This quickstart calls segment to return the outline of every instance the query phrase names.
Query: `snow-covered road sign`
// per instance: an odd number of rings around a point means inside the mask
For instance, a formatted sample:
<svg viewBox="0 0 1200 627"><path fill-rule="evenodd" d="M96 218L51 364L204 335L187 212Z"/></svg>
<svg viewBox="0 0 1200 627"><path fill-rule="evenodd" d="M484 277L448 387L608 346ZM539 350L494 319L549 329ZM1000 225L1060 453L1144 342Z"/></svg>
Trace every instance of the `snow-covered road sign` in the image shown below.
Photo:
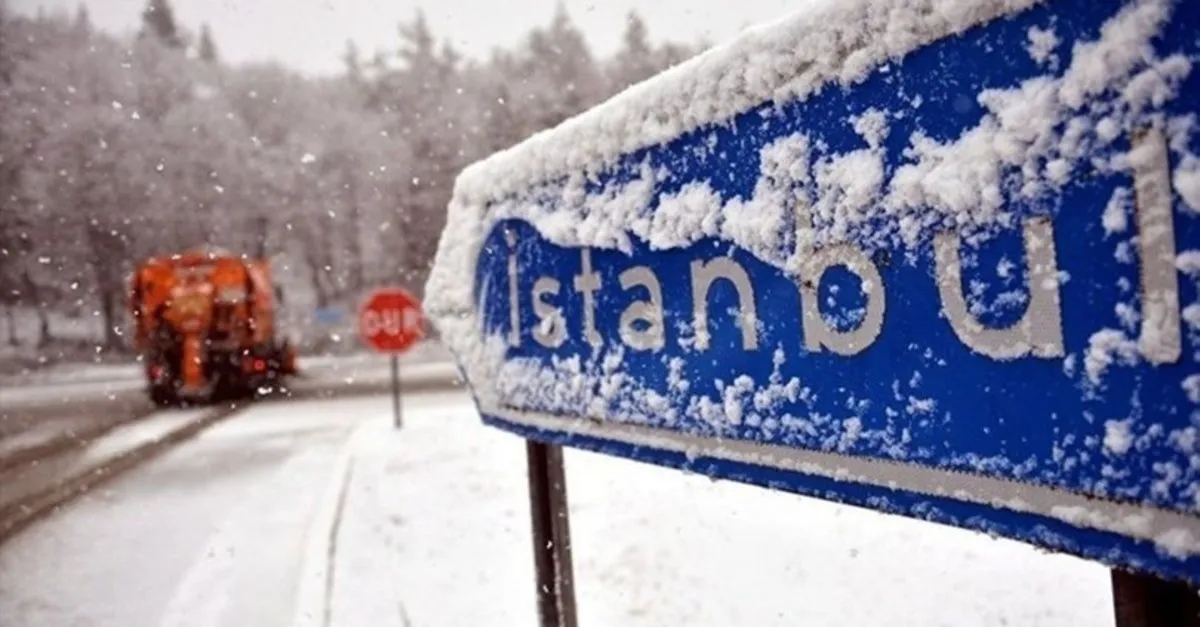
<svg viewBox="0 0 1200 627"><path fill-rule="evenodd" d="M522 435L988 532L1200 584L1200 143L1199 12L1176 0L841 0L823 2L666 72L560 126L470 167L459 177L426 306L463 368L487 423Z"/></svg>

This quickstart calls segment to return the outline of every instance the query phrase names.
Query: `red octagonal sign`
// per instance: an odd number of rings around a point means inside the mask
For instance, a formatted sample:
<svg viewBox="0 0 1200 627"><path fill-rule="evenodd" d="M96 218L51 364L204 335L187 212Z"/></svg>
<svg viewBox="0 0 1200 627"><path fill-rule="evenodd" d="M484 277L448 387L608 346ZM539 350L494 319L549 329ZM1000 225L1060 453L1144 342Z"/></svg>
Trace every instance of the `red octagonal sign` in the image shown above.
<svg viewBox="0 0 1200 627"><path fill-rule="evenodd" d="M422 321L423 317L419 302L405 290L398 288L382 288L372 293L362 304L358 319L360 335L365 343L374 350L385 353L397 353L405 351L424 336Z"/></svg>

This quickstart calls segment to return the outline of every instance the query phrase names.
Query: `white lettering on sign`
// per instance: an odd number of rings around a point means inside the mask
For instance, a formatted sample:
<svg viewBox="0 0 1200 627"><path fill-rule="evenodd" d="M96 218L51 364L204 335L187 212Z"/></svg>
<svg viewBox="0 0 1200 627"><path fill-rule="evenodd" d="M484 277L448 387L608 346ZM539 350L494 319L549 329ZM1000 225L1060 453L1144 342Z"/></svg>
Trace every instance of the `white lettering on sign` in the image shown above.
<svg viewBox="0 0 1200 627"><path fill-rule="evenodd" d="M559 293L561 285L559 281L548 277L540 277L535 283L533 289L533 309L540 322L533 330L534 339L543 346L551 349L559 347L566 338L566 325L561 308L547 303L543 300L543 296L548 294L555 295Z"/></svg>
<svg viewBox="0 0 1200 627"><path fill-rule="evenodd" d="M1140 352L1152 363L1163 364L1176 362L1182 354L1182 342L1174 229L1167 143L1161 131L1154 129L1134 136L1130 158L1134 171L1141 278L1142 311L1139 344Z"/></svg>
<svg viewBox="0 0 1200 627"><path fill-rule="evenodd" d="M621 315L619 331L622 341L635 350L661 350L665 345L665 335L661 285L657 277L647 266L636 266L621 273L619 279L622 289L629 290L639 286L644 287L649 293L649 301L636 301L628 306ZM639 321L645 323L646 328L639 330L633 325Z"/></svg>
<svg viewBox="0 0 1200 627"><path fill-rule="evenodd" d="M861 352L872 345L882 330L886 299L883 280L874 262L862 251L848 244L839 244L818 249L812 247L808 237L797 233L797 259L800 265L799 280L805 348L816 353L825 348L842 356L851 356ZM821 279L830 267L842 266L859 277L862 292L867 298L866 313L855 329L841 332L830 326L820 313L818 292ZM806 228L811 224L809 214L802 208L797 208L797 225Z"/></svg>
<svg viewBox="0 0 1200 627"><path fill-rule="evenodd" d="M591 346L598 347L602 345L602 338L595 326L595 303L594 294L601 286L601 280L599 274L593 271L591 265L591 255L589 249L583 248L581 252L581 273L574 278L574 288L583 295L584 303L584 337Z"/></svg>
<svg viewBox="0 0 1200 627"><path fill-rule="evenodd" d="M933 243L934 278L943 313L958 340L974 352L1000 361L1027 357L1060 358L1066 354L1054 226L1049 216L1025 218L1021 224L1028 301L1020 320L1004 328L988 327L972 314L967 302L960 254L961 236L952 230L936 234ZM848 243L815 248L809 236L810 218L803 204L795 209L798 228L794 261L804 348L812 352L826 350L845 357L859 354L874 344L882 332L886 309L886 287L878 267L866 252ZM1151 130L1135 136L1129 158L1134 175L1142 308L1139 350L1150 363L1176 363L1182 352L1181 320L1167 145L1162 131ZM695 350L704 351L711 347L709 296L716 282L727 281L734 287L738 303L729 310L737 318L743 351L756 351L759 345L755 287L746 269L730 256L690 262L691 308ZM652 268L640 264L618 274L621 290L647 296L626 306L619 318L618 334L623 345L637 351L660 351L667 343L662 283ZM837 330L821 314L818 293L822 277L834 266L841 266L858 277L866 302L864 314L854 329ZM536 342L545 348L558 348L571 337L562 305L554 302L563 290L559 279L541 276L534 283L531 296L537 322L532 334ZM596 324L596 294L604 285L594 268L590 249L581 248L580 269L571 284L583 301L581 337L595 349L604 342ZM515 236L507 231L511 345L521 345L518 268ZM379 320L385 327L393 321Z"/></svg>
<svg viewBox="0 0 1200 627"><path fill-rule="evenodd" d="M520 345L521 338L520 323L519 296L517 277L516 237L514 231L506 230L505 235L509 248L508 263L508 280L510 311L510 321L509 342L510 346L516 347Z"/></svg>
<svg viewBox="0 0 1200 627"><path fill-rule="evenodd" d="M734 285L739 300L738 309L744 350L752 351L758 349L757 330L757 312L755 301L754 288L746 271L730 257L720 257L708 261L696 260L691 262L691 278L693 301L693 323L696 349L705 350L709 347L710 339L708 323L708 294L713 284L720 279L726 279Z"/></svg>
<svg viewBox="0 0 1200 627"><path fill-rule="evenodd" d="M384 335L398 336L420 325L419 314L413 309L388 309L383 311L367 310L362 314L361 321L363 333L369 337Z"/></svg>
<svg viewBox="0 0 1200 627"><path fill-rule="evenodd" d="M960 237L953 231L939 233L935 239L935 274L944 312L958 339L974 351L998 360L1009 360L1031 355L1039 357L1060 357L1065 354L1062 332L1059 284L1052 225L1048 218L1034 218L1025 221L1023 226L1025 257L1028 268L1029 303L1021 319L1010 327L1001 329L987 328L969 312L963 292L962 269L959 255Z"/></svg>

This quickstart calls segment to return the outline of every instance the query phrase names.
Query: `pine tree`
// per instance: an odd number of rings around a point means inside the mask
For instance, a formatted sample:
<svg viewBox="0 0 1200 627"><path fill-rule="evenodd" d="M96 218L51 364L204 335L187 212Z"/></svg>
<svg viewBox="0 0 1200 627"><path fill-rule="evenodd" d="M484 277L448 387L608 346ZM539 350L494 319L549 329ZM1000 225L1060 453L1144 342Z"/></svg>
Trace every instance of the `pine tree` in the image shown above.
<svg viewBox="0 0 1200 627"><path fill-rule="evenodd" d="M178 48L182 47L182 40L176 24L173 11L168 0L148 0L147 6L143 12L143 28L141 36L152 35L158 38L158 40L169 47Z"/></svg>
<svg viewBox="0 0 1200 627"><path fill-rule="evenodd" d="M399 51L399 57L411 68L420 66L433 57L435 42L423 11L418 9L412 24L401 24L399 28L401 36L405 43Z"/></svg>
<svg viewBox="0 0 1200 627"><path fill-rule="evenodd" d="M85 4L80 3L77 8L76 14L73 27L76 33L85 37L91 34L92 30L92 25L89 12Z"/></svg>
<svg viewBox="0 0 1200 627"><path fill-rule="evenodd" d="M9 10L7 0L0 0L0 87L6 86L12 79L12 74L15 68L15 61L11 47L11 39Z"/></svg>
<svg viewBox="0 0 1200 627"><path fill-rule="evenodd" d="M346 47L342 57L343 63L348 80L354 85L361 85L363 77L360 51L357 45L352 39L348 39L346 43Z"/></svg>
<svg viewBox="0 0 1200 627"><path fill-rule="evenodd" d="M406 211L397 217L403 224L406 252L404 280L417 284L423 281L425 269L419 264L431 258L437 246L433 242L444 225L444 207L449 201L455 175L460 165L458 161L463 134L458 130L458 111L454 103L456 93L459 55L447 41L440 49L423 13L418 10L412 22L400 26L401 44L399 55L403 68L388 81L398 87L394 90L397 129L417 159L407 173L411 175L398 191Z"/></svg>
<svg viewBox="0 0 1200 627"><path fill-rule="evenodd" d="M12 164L7 163L8 159L0 158L0 306L4 309L8 322L8 343L14 347L19 343L14 316L11 306L16 304L17 298L16 268L19 218L14 201L17 193L18 171ZM8 43L10 35L9 29L7 0L0 0L0 94L7 100L9 96L9 85L12 79L13 64ZM0 151L8 147L0 144ZM7 151L3 151L0 155L5 155Z"/></svg>
<svg viewBox="0 0 1200 627"><path fill-rule="evenodd" d="M651 50L648 38L648 29L643 19L635 10L631 10L626 17L626 28L623 34L624 51L629 54L638 54L644 57L650 56Z"/></svg>
<svg viewBox="0 0 1200 627"><path fill-rule="evenodd" d="M622 48L615 57L612 72L612 82L615 90L620 90L646 79L655 74L658 69L653 49L649 41L648 30L645 23L637 12L632 10L626 16L626 26L622 39L623 43Z"/></svg>
<svg viewBox="0 0 1200 627"><path fill-rule="evenodd" d="M198 51L199 56L204 62L215 63L218 59L218 55L215 44L212 37L211 31L207 23L201 25L201 30Z"/></svg>
<svg viewBox="0 0 1200 627"><path fill-rule="evenodd" d="M548 28L535 30L529 38L524 70L530 78L525 88L533 90L529 111L535 130L552 127L599 101L605 92L605 82L582 33L568 14L561 0L557 5L555 14Z"/></svg>

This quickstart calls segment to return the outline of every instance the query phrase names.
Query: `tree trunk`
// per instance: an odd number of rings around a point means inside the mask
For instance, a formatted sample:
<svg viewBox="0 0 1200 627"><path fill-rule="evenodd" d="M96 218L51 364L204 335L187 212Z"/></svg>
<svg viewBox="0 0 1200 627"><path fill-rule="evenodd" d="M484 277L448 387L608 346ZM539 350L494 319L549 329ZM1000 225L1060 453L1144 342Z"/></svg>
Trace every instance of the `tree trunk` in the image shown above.
<svg viewBox="0 0 1200 627"><path fill-rule="evenodd" d="M355 292L361 290L365 283L365 265L363 249L361 239L361 209L357 202L350 207L348 234L348 276L349 288Z"/></svg>
<svg viewBox="0 0 1200 627"><path fill-rule="evenodd" d="M348 258L347 281L349 290L353 293L360 291L363 287L365 282L364 262L361 231L362 211L360 206L358 181L353 174L347 174L345 178L349 193L349 208L346 228L347 252Z"/></svg>
<svg viewBox="0 0 1200 627"><path fill-rule="evenodd" d="M104 324L104 348L108 350L121 350L121 338L117 331L118 299L112 290L102 287L100 291L101 311Z"/></svg>
<svg viewBox="0 0 1200 627"><path fill-rule="evenodd" d="M321 220L321 233L326 233L326 237L317 239L319 248L318 253L331 300L338 300L344 297L347 290L347 276L344 266L344 260L335 259L335 251L344 251L344 248L340 248L341 243L334 236L339 233L337 219L325 215Z"/></svg>
<svg viewBox="0 0 1200 627"><path fill-rule="evenodd" d="M100 300L102 321L104 325L103 338L103 346L107 349L121 349L121 339L117 329L120 298L122 291L122 285L120 260L126 257L127 251L119 239L106 234L96 223L89 223L86 231L89 245L92 255L93 274Z"/></svg>
<svg viewBox="0 0 1200 627"><path fill-rule="evenodd" d="M7 322L8 334L8 344L13 347L16 347L20 345L16 325L16 320L14 312L14 306L5 307L5 317Z"/></svg>
<svg viewBox="0 0 1200 627"><path fill-rule="evenodd" d="M38 338L35 346L40 349L47 347L53 340L50 328L48 313L48 304L43 297L42 291L26 269L22 274L21 279L28 302L34 305L37 313L39 324Z"/></svg>
<svg viewBox="0 0 1200 627"><path fill-rule="evenodd" d="M321 269L310 263L310 268L312 284L316 300L316 306L319 308L324 308L329 306L331 298L323 280L321 278Z"/></svg>
<svg viewBox="0 0 1200 627"><path fill-rule="evenodd" d="M37 308L37 312L39 323L39 329L37 345L38 348L45 348L53 341L53 337L51 333L47 307L40 303Z"/></svg>
<svg viewBox="0 0 1200 627"><path fill-rule="evenodd" d="M269 224L269 219L264 216L254 218L252 231L254 240L253 243L253 254L256 259L263 259L267 258L267 244Z"/></svg>
<svg viewBox="0 0 1200 627"><path fill-rule="evenodd" d="M311 284L316 298L317 307L321 308L328 307L330 300L330 294L325 281L323 279L325 272L321 260L321 255L318 247L311 237L305 232L300 239L304 247L303 258L309 271Z"/></svg>

